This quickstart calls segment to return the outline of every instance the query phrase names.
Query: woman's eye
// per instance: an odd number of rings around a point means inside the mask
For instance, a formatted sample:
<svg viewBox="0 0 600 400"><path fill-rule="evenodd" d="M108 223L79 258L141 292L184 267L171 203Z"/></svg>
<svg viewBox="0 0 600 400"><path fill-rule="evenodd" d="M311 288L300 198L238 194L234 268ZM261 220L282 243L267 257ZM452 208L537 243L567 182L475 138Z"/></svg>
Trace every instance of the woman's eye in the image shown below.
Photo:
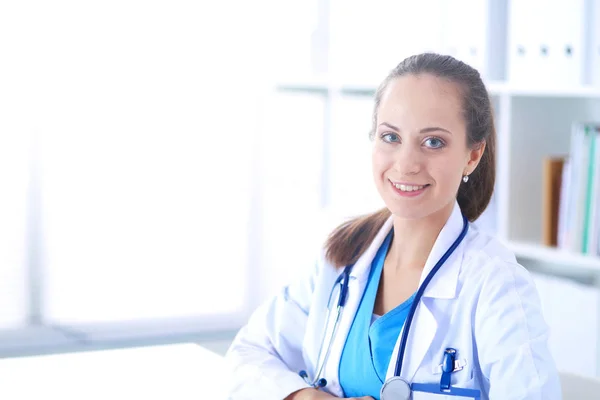
<svg viewBox="0 0 600 400"><path fill-rule="evenodd" d="M381 136L384 141L388 143L395 143L400 141L398 135L394 133L386 133Z"/></svg>
<svg viewBox="0 0 600 400"><path fill-rule="evenodd" d="M443 147L445 144L441 139L437 138L433 137L435 138L428 138L425 142L427 146L428 147L436 149L439 148Z"/></svg>

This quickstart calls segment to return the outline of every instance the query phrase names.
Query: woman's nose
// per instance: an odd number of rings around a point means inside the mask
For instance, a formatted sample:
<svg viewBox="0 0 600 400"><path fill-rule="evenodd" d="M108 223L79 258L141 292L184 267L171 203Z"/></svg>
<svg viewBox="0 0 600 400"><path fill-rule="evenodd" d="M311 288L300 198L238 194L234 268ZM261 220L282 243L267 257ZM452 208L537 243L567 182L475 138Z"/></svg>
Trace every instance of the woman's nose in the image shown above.
<svg viewBox="0 0 600 400"><path fill-rule="evenodd" d="M394 168L402 175L413 175L419 173L422 168L423 158L421 152L417 150L410 148L407 146L402 146L398 150L395 155L395 159Z"/></svg>

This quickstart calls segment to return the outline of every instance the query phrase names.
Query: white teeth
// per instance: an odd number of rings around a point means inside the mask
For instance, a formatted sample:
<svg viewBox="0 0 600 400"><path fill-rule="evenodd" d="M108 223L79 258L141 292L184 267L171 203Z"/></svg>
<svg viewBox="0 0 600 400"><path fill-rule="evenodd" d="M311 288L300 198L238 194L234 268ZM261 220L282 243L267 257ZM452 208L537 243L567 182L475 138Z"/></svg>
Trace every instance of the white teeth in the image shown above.
<svg viewBox="0 0 600 400"><path fill-rule="evenodd" d="M393 184L396 188L402 191L408 192L420 190L424 188L426 186L424 185L420 186L410 185L397 184Z"/></svg>

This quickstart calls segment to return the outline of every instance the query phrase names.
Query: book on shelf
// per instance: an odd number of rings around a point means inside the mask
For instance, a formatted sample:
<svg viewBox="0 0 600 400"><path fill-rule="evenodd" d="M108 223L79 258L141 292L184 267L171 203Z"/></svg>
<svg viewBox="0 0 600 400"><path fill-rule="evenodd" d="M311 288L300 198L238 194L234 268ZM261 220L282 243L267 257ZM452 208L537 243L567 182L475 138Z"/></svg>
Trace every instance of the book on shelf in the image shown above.
<svg viewBox="0 0 600 400"><path fill-rule="evenodd" d="M543 216L542 220L543 224L543 244L549 246L557 246L558 238L558 231L559 211L562 177L565 157L548 157L544 159L543 170L543 201L542 210Z"/></svg>
<svg viewBox="0 0 600 400"><path fill-rule="evenodd" d="M563 157L548 157L544 159L543 183L543 232L544 244L579 253L594 255L600 255L600 123L574 123L572 127L570 150L569 156Z"/></svg>

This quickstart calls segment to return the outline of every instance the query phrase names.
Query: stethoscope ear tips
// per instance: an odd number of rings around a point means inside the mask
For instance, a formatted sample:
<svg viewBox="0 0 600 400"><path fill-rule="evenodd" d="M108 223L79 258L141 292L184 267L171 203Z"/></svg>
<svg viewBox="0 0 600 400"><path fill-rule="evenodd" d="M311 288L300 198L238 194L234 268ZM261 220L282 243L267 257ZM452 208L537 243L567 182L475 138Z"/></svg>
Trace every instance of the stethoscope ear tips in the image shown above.
<svg viewBox="0 0 600 400"><path fill-rule="evenodd" d="M299 373L300 377L302 377L308 385L310 385L317 389L325 387L327 385L327 381L324 377L315 382L314 381L312 382L308 379L308 375L306 371L302 369Z"/></svg>

